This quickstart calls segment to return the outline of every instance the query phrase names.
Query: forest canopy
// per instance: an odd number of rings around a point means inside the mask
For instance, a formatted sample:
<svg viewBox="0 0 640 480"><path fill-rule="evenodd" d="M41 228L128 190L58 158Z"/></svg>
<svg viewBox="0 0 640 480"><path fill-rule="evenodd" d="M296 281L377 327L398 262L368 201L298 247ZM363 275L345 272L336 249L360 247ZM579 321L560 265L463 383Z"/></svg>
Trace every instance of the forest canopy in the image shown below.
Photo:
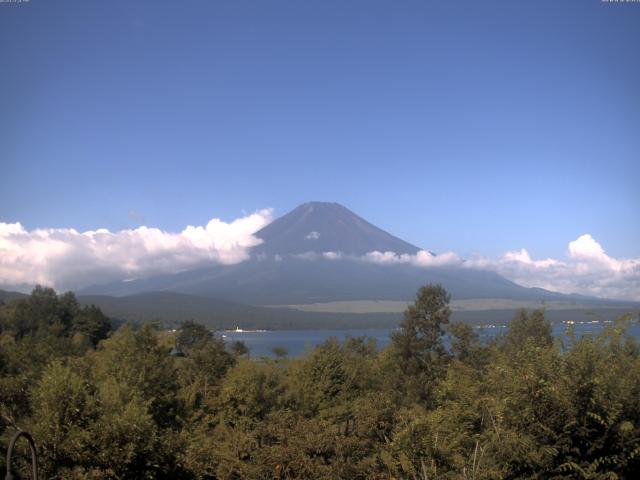
<svg viewBox="0 0 640 480"><path fill-rule="evenodd" d="M97 307L81 307L72 293L59 294L38 286L29 297L0 305L0 466L4 472L7 441L20 429L30 432L37 444L42 479L383 479L636 478L640 468L640 346L625 330L630 319L621 319L597 335L577 338L570 330L565 340L553 338L543 310L519 311L504 335L482 344L470 325L450 322L449 295L439 284L421 287L386 349L378 349L373 340L362 337L328 341L299 358L288 358L286 350L277 351L274 358L252 358L244 345L228 345L203 326L187 320L177 332L163 330L158 324L126 325L113 331L110 321ZM26 452L19 448L15 465L24 479L28 477ZM446 334L452 339L450 349L441 342Z"/></svg>

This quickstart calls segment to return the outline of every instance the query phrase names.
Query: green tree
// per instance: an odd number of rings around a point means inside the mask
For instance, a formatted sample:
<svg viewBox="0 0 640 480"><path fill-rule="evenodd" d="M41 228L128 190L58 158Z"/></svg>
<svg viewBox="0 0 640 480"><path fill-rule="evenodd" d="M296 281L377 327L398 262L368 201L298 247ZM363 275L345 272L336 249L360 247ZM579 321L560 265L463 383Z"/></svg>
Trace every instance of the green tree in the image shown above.
<svg viewBox="0 0 640 480"><path fill-rule="evenodd" d="M49 335L60 336L65 335L70 328L73 317L77 311L78 305L73 294L66 294L59 299L54 290L38 285L27 298L14 301L9 315L2 320L6 322L2 330L8 330L18 339L28 336L37 336L41 338Z"/></svg>
<svg viewBox="0 0 640 480"><path fill-rule="evenodd" d="M442 342L444 331L443 327L448 324L451 311L449 307L450 296L440 284L421 287L417 293L415 302L405 310L403 319L400 324L400 329L391 334L392 347L399 367L406 380L405 384L418 399L426 401L430 396L434 383L444 373L446 352Z"/></svg>
<svg viewBox="0 0 640 480"><path fill-rule="evenodd" d="M95 399L89 383L71 368L60 361L54 361L46 368L40 381L33 391L34 413L28 429L37 440L41 461L40 466L46 478L57 478L73 466L86 462L86 451L91 442L87 429L95 414Z"/></svg>
<svg viewBox="0 0 640 480"><path fill-rule="evenodd" d="M111 321L99 308L94 305L89 305L78 310L72 320L71 329L71 333L81 335L87 338L94 347L102 340L107 338L111 330Z"/></svg>
<svg viewBox="0 0 640 480"><path fill-rule="evenodd" d="M288 354L288 350L286 347L282 346L277 346L272 349L272 353L277 357L275 358L281 359L285 358Z"/></svg>
<svg viewBox="0 0 640 480"><path fill-rule="evenodd" d="M545 317L544 310L539 309L529 312L525 309L521 309L515 315L509 324L508 328L504 341L506 347L513 351L519 350L523 348L527 342L543 347L548 347L553 344L553 340L551 324Z"/></svg>
<svg viewBox="0 0 640 480"><path fill-rule="evenodd" d="M178 413L179 402L176 394L179 388L176 376L176 366L172 358L158 340L157 327L151 324L146 324L137 330L127 326L119 328L112 337L100 343L92 358L94 380L98 383L109 380L123 386L131 387L133 392L140 395L144 402L149 402L149 411L159 426L172 426Z"/></svg>
<svg viewBox="0 0 640 480"><path fill-rule="evenodd" d="M73 336L86 338L89 345L95 346L99 341L107 337L111 329L111 322L98 307L93 305L81 307L73 293L68 292L58 296L53 289L40 286L36 286L30 295L26 298L13 301L10 306L3 307L0 316L0 330L18 340L29 336L48 340Z"/></svg>
<svg viewBox="0 0 640 480"><path fill-rule="evenodd" d="M478 334L476 333L471 325L460 322L455 322L450 324L448 331L452 338L451 350L454 357L463 362L474 363L478 360L478 355L477 355L479 347Z"/></svg>
<svg viewBox="0 0 640 480"><path fill-rule="evenodd" d="M286 388L282 375L282 371L272 363L257 363L247 359L242 359L228 372L222 384L218 400L222 423L232 426L242 426L251 429L255 423L261 420L271 411L276 408L285 397Z"/></svg>
<svg viewBox="0 0 640 480"><path fill-rule="evenodd" d="M183 322L179 329L176 341L176 346L183 350L187 350L201 348L213 338L212 332L203 325L190 320Z"/></svg>
<svg viewBox="0 0 640 480"><path fill-rule="evenodd" d="M237 357L248 356L250 351L249 349L243 341L235 341L231 344L230 348L233 354Z"/></svg>
<svg viewBox="0 0 640 480"><path fill-rule="evenodd" d="M209 413L219 391L220 382L227 372L236 362L236 358L226 350L224 340L209 335L205 343L195 342L200 346L188 350L189 354L178 362L178 376L181 387L181 395L187 406L193 410L189 414L199 414L192 409L204 409Z"/></svg>
<svg viewBox="0 0 640 480"><path fill-rule="evenodd" d="M330 338L322 345L317 347L310 356L302 361L298 370L294 372L295 395L302 410L305 414L314 416L319 414L328 415L335 406L339 405L345 400L348 393L355 391L354 372L349 369L346 355L335 338Z"/></svg>

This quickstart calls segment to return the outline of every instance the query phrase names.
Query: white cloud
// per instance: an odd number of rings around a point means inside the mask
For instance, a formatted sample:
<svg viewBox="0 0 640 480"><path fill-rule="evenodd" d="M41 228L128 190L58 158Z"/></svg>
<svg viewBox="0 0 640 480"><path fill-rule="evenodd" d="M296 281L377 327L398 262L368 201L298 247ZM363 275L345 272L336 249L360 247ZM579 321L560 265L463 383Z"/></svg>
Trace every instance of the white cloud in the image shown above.
<svg viewBox="0 0 640 480"><path fill-rule="evenodd" d="M397 254L391 251L382 252L378 251L369 252L362 257L362 260L374 263L381 264L388 264L386 265L401 263L408 263L408 255L402 254Z"/></svg>
<svg viewBox="0 0 640 480"><path fill-rule="evenodd" d="M232 264L248 260L251 248L262 242L253 234L271 221L271 210L263 210L228 223L214 218L204 226L189 226L177 234L145 226L116 232L101 229L81 233L73 229L58 228L27 230L19 223L0 223L0 287L40 283L62 289L75 289L94 284L120 280L129 280L157 274L178 272L199 266L205 263ZM317 253L312 251L288 256L304 260L350 260L370 262L382 265L407 264L425 268L450 267L483 269L492 270L521 285L529 287L539 287L563 293L577 293L602 297L640 301L640 258L615 258L608 255L600 244L588 233L568 243L566 259L533 259L526 249L508 251L496 259L479 256L463 259L453 252L434 255L423 249L414 255L375 251L359 256L347 255L338 251ZM283 261L283 255L274 255L274 261Z"/></svg>
<svg viewBox="0 0 640 480"><path fill-rule="evenodd" d="M271 221L271 210L266 209L228 223L214 218L204 226L188 226L182 232L174 233L144 226L138 228L113 232L103 229L80 233L74 229L58 228L27 230L19 223L8 224L0 222L0 285L11 285L40 283L62 289L79 288L96 283L137 278L155 274L176 272L207 262L225 264L237 263L249 259L249 249L262 241L253 234Z"/></svg>
<svg viewBox="0 0 640 480"><path fill-rule="evenodd" d="M399 254L389 251L383 252L375 251L369 252L365 255L360 260L381 264L410 264L415 266L426 267L461 266L462 260L453 252L446 252L442 254L436 255L424 250L420 250L415 255L405 254Z"/></svg>
<svg viewBox="0 0 640 480"><path fill-rule="evenodd" d="M427 267L449 266L453 265L462 266L462 260L453 252L447 252L439 255L435 255L427 251L421 250L414 255L406 254L397 254L391 251L379 252L381 251L372 251L361 256L346 254L340 251L333 251L319 252L311 251L295 254L290 254L289 257L301 260L313 261L322 259L333 260L344 260L361 261L375 263L383 265L402 264L411 264L416 266Z"/></svg>
<svg viewBox="0 0 640 480"><path fill-rule="evenodd" d="M312 261L317 260L321 255L313 251L307 251L309 252L305 252L296 254L293 254L289 255L293 258L301 260Z"/></svg>
<svg viewBox="0 0 640 480"><path fill-rule="evenodd" d="M505 252L500 258L494 259L478 256L464 260L453 252L434 255L427 251L422 250L413 255L374 251L363 256L359 259L383 265L406 264L427 268L436 267L456 267L492 270L521 285L528 287L538 287L562 293L575 293L606 298L640 301L640 258L614 258L607 255L603 247L589 234L585 234L568 244L566 259L533 259L526 249Z"/></svg>
<svg viewBox="0 0 640 480"><path fill-rule="evenodd" d="M466 267L492 269L509 279L523 286L543 288L563 293L576 293L614 299L635 300L640 301L640 258L615 258L608 256L602 246L589 234L585 234L568 244L566 259L556 259L552 258L533 260L527 250L509 251L496 260L480 257L465 261Z"/></svg>
<svg viewBox="0 0 640 480"><path fill-rule="evenodd" d="M305 239L310 240L317 240L320 236L319 232L315 231L310 231L305 237Z"/></svg>

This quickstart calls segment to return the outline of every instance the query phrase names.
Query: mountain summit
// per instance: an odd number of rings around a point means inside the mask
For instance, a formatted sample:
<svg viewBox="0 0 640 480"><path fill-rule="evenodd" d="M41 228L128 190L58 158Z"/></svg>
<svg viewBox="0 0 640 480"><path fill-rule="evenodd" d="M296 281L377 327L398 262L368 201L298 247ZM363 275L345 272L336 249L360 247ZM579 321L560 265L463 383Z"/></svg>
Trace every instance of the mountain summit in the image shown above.
<svg viewBox="0 0 640 480"><path fill-rule="evenodd" d="M268 225L255 234L265 242L255 249L255 253L278 254L300 254L308 252L340 252L350 255L363 255L372 251L392 251L398 254L414 254L420 249L400 239L371 224L345 207L337 203L321 202L309 202L301 205Z"/></svg>
<svg viewBox="0 0 640 480"><path fill-rule="evenodd" d="M255 305L287 305L339 301L366 300L410 300L419 287L428 283L440 283L457 299L572 300L576 298L534 288L525 288L491 271L456 266L422 267L408 263L380 265L357 258L371 251L392 251L398 254L415 254L419 249L371 224L348 209L336 203L312 202L301 205L255 233L264 242L251 250L251 259L232 265L202 265L192 270L91 287L80 293L123 296L161 291L192 295ZM325 259L322 255L310 256L298 255L310 252L320 253L329 251L345 253L340 260Z"/></svg>

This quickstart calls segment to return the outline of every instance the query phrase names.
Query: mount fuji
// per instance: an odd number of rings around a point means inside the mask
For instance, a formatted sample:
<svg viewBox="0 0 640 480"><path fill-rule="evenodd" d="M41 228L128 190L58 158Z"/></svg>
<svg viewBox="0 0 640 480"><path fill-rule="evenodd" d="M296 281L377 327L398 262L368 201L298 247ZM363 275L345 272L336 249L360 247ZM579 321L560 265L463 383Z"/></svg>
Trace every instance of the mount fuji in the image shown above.
<svg viewBox="0 0 640 480"><path fill-rule="evenodd" d="M448 265L424 267L405 262L383 264L362 260L372 252L392 252L396 255L414 255L418 253L439 257L386 232L339 204L323 202L310 202L301 205L285 215L275 220L254 234L263 242L252 250L251 259L234 265L210 265L178 273L90 287L78 293L83 294L121 296L161 291L194 295L254 305L283 305L362 300L406 301L412 298L418 287L428 283L441 283L452 295L453 299L500 299L538 301L575 301L589 298L576 295L566 295L537 288L525 288L494 272Z"/></svg>

